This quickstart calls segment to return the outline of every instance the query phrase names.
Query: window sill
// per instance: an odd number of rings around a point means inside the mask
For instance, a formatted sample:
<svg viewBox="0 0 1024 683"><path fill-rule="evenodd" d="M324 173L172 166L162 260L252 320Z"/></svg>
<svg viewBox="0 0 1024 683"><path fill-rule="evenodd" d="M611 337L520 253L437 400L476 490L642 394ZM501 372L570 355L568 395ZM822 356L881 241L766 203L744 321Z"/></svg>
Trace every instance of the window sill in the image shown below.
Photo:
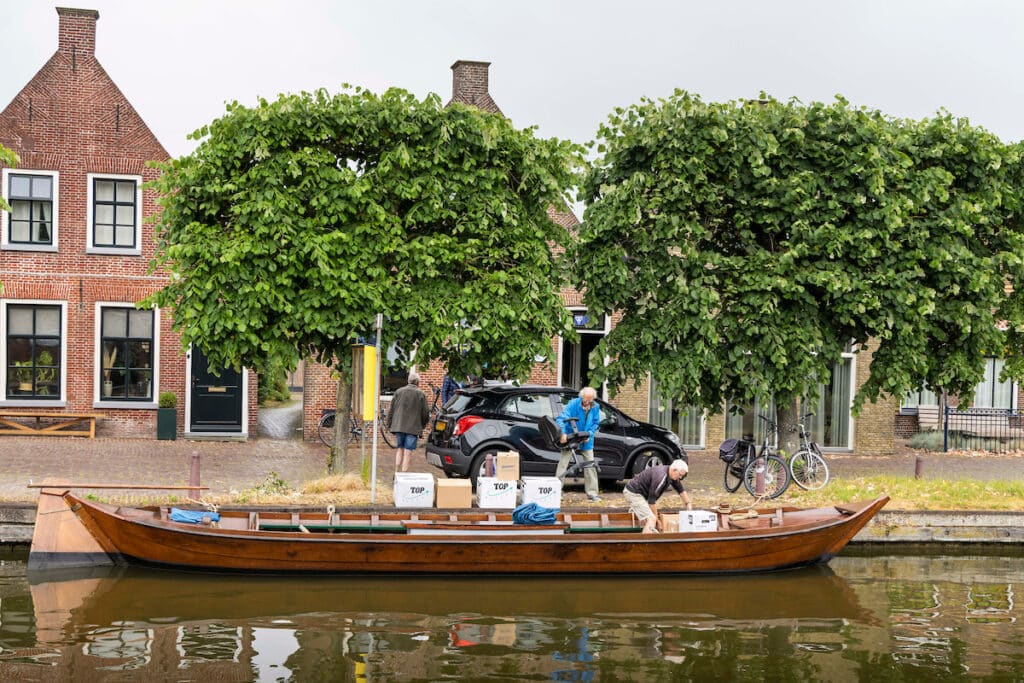
<svg viewBox="0 0 1024 683"><path fill-rule="evenodd" d="M105 401L94 401L93 408L98 409L130 409L153 410L158 409L158 403L151 401L130 401L109 400Z"/></svg>
<svg viewBox="0 0 1024 683"><path fill-rule="evenodd" d="M59 251L58 246L53 244L16 244L4 243L0 249L7 251L39 252L56 253Z"/></svg>
<svg viewBox="0 0 1024 683"><path fill-rule="evenodd" d="M26 399L7 399L5 400L0 400L0 407L11 408L41 408L66 407L66 401L59 399L38 399L34 400Z"/></svg>
<svg viewBox="0 0 1024 683"><path fill-rule="evenodd" d="M142 251L138 248L97 247L88 247L86 253L92 255L136 256L142 256Z"/></svg>

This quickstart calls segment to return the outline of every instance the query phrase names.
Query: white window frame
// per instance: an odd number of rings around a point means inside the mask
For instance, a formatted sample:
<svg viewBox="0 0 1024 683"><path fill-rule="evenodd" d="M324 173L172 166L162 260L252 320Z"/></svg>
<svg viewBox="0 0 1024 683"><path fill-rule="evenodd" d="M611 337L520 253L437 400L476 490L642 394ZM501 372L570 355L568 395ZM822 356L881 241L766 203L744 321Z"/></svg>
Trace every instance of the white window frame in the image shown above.
<svg viewBox="0 0 1024 683"><path fill-rule="evenodd" d="M102 311L106 308L121 308L134 310L136 306L134 302L98 301L94 303L94 360L92 378L94 388L93 407L107 409L156 409L158 405L160 378L160 308L153 308L153 333L152 392L150 401L130 401L102 400L102 388L99 369L102 363L102 323Z"/></svg>
<svg viewBox="0 0 1024 683"><path fill-rule="evenodd" d="M52 179L52 213L51 224L52 244L33 244L11 243L9 237L10 211L0 211L0 249L15 251L58 252L59 222L59 171L38 170L15 168L2 168L2 195L5 201L10 201L9 193L10 175L24 175L47 176Z"/></svg>
<svg viewBox="0 0 1024 683"><path fill-rule="evenodd" d="M66 403L67 361L67 310L68 306L67 301L38 299L0 299L0 347L0 351L3 355L0 364L0 386L4 387L4 391L0 395L0 406L9 407L65 407ZM61 311L61 322L60 387L58 396L53 399L6 399L7 373L7 327L8 307L11 305L59 306Z"/></svg>
<svg viewBox="0 0 1024 683"><path fill-rule="evenodd" d="M87 186L86 222L87 228L86 241L86 252L90 254L127 255L142 255L142 222L143 178L139 175L132 175L97 173L90 173L86 176ZM94 201L94 188L95 180L126 180L135 181L135 219L134 223L135 247L123 247L95 246L94 219L95 212Z"/></svg>

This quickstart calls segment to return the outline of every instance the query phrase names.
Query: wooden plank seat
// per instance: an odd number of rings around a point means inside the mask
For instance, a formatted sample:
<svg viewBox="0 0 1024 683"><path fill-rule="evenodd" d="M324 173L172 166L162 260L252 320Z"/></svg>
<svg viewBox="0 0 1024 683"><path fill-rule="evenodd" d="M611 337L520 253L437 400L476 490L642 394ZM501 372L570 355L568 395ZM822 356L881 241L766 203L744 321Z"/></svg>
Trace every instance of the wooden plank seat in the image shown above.
<svg viewBox="0 0 1024 683"><path fill-rule="evenodd" d="M45 436L80 436L95 437L96 421L102 418L103 414L21 410L0 411L0 435Z"/></svg>

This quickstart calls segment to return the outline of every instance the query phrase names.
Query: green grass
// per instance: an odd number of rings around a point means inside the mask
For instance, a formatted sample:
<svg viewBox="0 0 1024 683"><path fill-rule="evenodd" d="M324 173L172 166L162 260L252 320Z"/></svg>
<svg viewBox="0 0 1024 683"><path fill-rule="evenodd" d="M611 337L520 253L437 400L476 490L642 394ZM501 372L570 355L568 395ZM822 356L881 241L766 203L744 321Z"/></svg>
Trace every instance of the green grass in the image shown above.
<svg viewBox="0 0 1024 683"><path fill-rule="evenodd" d="M815 492L803 491L791 484L783 496L776 500L802 507L808 507L868 499L884 494L889 495L891 499L887 509L912 510L979 510L1024 511L1024 480L998 481L919 479L904 476L881 475L877 476L833 479L825 488Z"/></svg>

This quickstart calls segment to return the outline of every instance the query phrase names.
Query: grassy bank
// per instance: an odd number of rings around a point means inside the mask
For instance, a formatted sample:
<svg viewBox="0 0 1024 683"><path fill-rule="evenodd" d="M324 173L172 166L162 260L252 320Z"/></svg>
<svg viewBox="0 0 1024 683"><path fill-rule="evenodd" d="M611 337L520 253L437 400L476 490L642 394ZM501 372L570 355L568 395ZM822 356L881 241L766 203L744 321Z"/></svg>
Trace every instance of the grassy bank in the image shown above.
<svg viewBox="0 0 1024 683"><path fill-rule="evenodd" d="M884 475L836 479L820 491L805 491L792 484L783 496L764 504L768 507L776 505L803 507L814 507L861 500L887 494L891 499L888 510L975 510L1024 511L1024 481L934 480ZM290 505L363 507L370 505L370 489L362 478L354 474L338 475L315 480L293 487L273 474L260 486L228 496L217 497L209 501L222 505ZM734 507L749 506L754 500L741 488L736 494L728 494L721 490L704 490L696 488L691 491L697 507L712 507L725 501ZM591 504L581 492L573 489L563 494L563 505L569 507L622 507L624 503L621 493L613 491L602 492L603 502ZM386 506L392 503L390 482L379 482L375 505ZM662 501L667 509L679 507L679 498L671 490Z"/></svg>

